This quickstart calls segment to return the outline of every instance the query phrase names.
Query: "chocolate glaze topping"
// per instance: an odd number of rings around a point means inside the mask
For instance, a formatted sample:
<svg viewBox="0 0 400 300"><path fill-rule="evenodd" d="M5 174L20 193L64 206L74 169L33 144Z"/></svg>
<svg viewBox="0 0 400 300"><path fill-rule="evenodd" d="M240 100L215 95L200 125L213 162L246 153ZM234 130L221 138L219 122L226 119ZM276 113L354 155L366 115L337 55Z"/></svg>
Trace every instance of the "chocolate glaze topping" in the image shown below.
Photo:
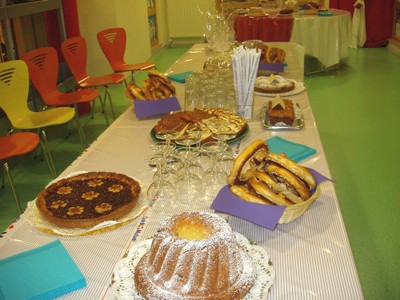
<svg viewBox="0 0 400 300"><path fill-rule="evenodd" d="M129 202L132 198L132 192L129 185L123 182L109 178L90 178L88 179L77 180L60 184L56 184L48 190L45 196L47 209L56 217L64 219L77 220L97 217L101 215L106 215Z"/></svg>

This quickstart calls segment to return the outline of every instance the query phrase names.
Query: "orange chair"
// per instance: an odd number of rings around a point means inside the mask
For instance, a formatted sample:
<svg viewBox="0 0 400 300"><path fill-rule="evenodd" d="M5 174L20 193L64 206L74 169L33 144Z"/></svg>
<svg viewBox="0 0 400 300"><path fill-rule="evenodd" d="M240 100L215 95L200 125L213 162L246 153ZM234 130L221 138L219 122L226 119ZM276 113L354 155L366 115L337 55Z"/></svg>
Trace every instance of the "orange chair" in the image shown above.
<svg viewBox="0 0 400 300"><path fill-rule="evenodd" d="M103 101L104 106L108 96L113 117L115 120L115 115L110 91L109 89L109 85L118 84L123 83L125 79L124 75L120 74L110 74L101 76L93 77L89 76L86 71L87 59L87 49L86 40L80 36L76 36L68 39L62 42L61 48L66 61L70 70L79 86L83 88L95 87L104 87L105 91Z"/></svg>
<svg viewBox="0 0 400 300"><path fill-rule="evenodd" d="M131 72L131 82L134 82L134 72L148 70L155 67L155 63L151 62L143 62L135 64L127 64L124 59L124 55L126 47L126 32L124 28L110 28L99 32L98 31L97 38L101 48L112 68L115 73ZM127 87L127 83L125 80L125 84Z"/></svg>
<svg viewBox="0 0 400 300"><path fill-rule="evenodd" d="M58 107L38 112L30 110L27 103L29 84L28 68L25 62L21 60L14 60L0 63L0 107L5 113L13 128L19 130L36 130L41 132L41 137L44 143L45 149L49 153L46 134L43 128L51 126L66 124L74 118L75 114L75 110L70 107ZM56 171L50 155L48 159L51 165L53 177L56 177Z"/></svg>
<svg viewBox="0 0 400 300"><path fill-rule="evenodd" d="M20 132L5 136L0 137L0 160L3 166L2 175L2 186L4 189L5 183L5 172L9 180L12 192L18 208L21 213L22 211L16 191L13 182L9 167L7 160L14 157L23 155L27 154L31 152L37 148L40 142L40 138L38 134L31 132ZM46 155L46 159L49 165L51 172L52 168L50 163L48 157L52 157L49 151ZM44 150L44 147L41 148Z"/></svg>
<svg viewBox="0 0 400 300"><path fill-rule="evenodd" d="M23 55L22 58L26 63L28 67L30 80L40 95L46 106L53 106L57 107L62 106L74 106L76 112L75 119L77 126L82 138L83 142L86 143L86 139L79 123L79 117L77 103L93 102L92 113L92 117L93 119L94 101L99 97L101 99L99 92L95 89L82 89L66 93L59 92L57 85L58 73L58 56L56 50L51 47L43 47L28 52ZM106 114L104 114L107 124L109 124ZM102 110L104 110L101 100Z"/></svg>

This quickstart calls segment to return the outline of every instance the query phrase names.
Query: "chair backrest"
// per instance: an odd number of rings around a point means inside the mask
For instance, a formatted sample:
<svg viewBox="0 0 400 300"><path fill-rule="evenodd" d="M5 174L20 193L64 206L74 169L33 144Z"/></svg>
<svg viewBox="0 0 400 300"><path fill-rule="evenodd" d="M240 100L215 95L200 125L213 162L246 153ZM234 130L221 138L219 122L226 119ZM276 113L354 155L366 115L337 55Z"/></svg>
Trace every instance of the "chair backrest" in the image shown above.
<svg viewBox="0 0 400 300"><path fill-rule="evenodd" d="M75 79L79 83L89 77L86 72L87 56L87 48L86 41L82 36L77 36L64 40L61 45L62 52L69 68Z"/></svg>
<svg viewBox="0 0 400 300"><path fill-rule="evenodd" d="M114 71L118 66L125 64L124 57L126 46L126 32L124 28L111 28L98 32L97 37L100 46L102 50Z"/></svg>
<svg viewBox="0 0 400 300"><path fill-rule="evenodd" d="M53 99L52 95L61 93L57 89L58 69L58 56L56 50L52 47L43 47L28 52L23 55L22 58L28 66L29 73L29 77L34 86L41 96L44 102L48 105L53 105L52 100Z"/></svg>
<svg viewBox="0 0 400 300"><path fill-rule="evenodd" d="M25 115L30 113L27 103L29 87L29 78L27 64L21 60L12 60L4 63L0 63L0 107L6 114L12 124L25 116Z"/></svg>

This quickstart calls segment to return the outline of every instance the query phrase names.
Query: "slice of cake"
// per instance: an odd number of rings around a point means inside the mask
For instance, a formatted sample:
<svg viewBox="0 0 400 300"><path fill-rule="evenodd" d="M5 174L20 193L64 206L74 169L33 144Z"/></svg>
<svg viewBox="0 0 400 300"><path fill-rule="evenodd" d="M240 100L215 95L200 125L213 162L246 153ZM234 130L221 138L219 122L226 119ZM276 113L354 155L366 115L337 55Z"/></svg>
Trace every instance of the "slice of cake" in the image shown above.
<svg viewBox="0 0 400 300"><path fill-rule="evenodd" d="M268 116L270 125L281 125L279 124L285 125L292 126L294 122L295 114L293 104L294 103L290 100L286 99L282 99L282 98L278 96L273 100L269 102L268 112Z"/></svg>

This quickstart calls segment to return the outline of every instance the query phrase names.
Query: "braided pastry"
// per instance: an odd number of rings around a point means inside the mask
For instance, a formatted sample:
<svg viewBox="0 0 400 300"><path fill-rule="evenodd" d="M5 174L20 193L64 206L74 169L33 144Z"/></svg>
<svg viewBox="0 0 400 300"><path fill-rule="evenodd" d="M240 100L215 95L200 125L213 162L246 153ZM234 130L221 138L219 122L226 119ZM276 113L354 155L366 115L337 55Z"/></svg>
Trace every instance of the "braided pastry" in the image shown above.
<svg viewBox="0 0 400 300"><path fill-rule="evenodd" d="M272 204L283 206L288 206L306 201L311 195L311 190L316 187L316 181L314 176L309 170L283 155L273 153L268 151L268 146L266 142L261 140L255 140L245 149L239 154L235 160L228 179L228 183L231 184L230 190L236 195L246 201L257 203ZM243 167L248 164L247 170Z"/></svg>

